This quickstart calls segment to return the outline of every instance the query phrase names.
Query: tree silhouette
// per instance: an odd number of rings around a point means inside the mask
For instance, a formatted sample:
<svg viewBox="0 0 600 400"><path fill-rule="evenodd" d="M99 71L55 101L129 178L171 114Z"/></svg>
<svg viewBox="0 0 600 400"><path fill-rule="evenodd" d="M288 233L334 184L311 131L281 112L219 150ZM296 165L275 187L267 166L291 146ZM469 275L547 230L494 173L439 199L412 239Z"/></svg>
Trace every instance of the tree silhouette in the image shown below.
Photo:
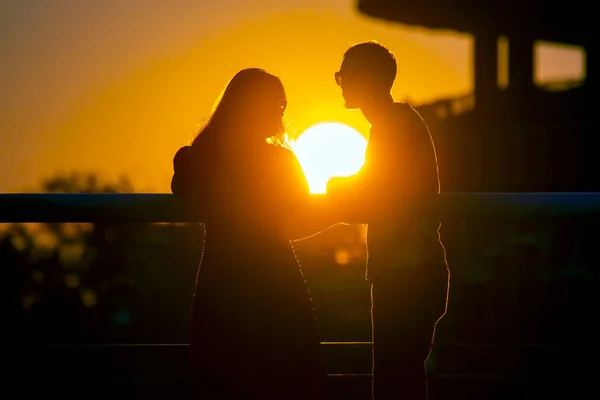
<svg viewBox="0 0 600 400"><path fill-rule="evenodd" d="M9 277L7 286L12 289L5 292L9 296L18 325L23 331L20 336L24 341L48 343L92 339L100 333L98 326L102 319L99 310L114 307L110 302L100 302L101 297L120 292L123 297L131 290L119 283L119 275L123 273L118 261L129 239L140 227L120 226L109 224L42 223L28 224L18 223L7 226L0 241L0 258ZM59 175L42 180L41 191L51 193L107 193L130 192L132 187L128 180L123 178L116 182L102 182L95 174L73 173L68 175Z"/></svg>

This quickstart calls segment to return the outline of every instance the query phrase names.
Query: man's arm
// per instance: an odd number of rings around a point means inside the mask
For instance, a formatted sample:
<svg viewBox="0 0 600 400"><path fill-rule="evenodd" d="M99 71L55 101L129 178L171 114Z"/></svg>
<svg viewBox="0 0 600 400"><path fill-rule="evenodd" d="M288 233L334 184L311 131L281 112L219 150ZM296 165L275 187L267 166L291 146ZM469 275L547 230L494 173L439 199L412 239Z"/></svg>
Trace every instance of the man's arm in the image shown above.
<svg viewBox="0 0 600 400"><path fill-rule="evenodd" d="M335 207L342 223L349 224L364 224L369 222L372 208L374 204L373 194L367 174L367 170L364 166L357 174L347 177L335 177L329 180L327 187L327 198L332 207Z"/></svg>
<svg viewBox="0 0 600 400"><path fill-rule="evenodd" d="M428 128L418 113L413 108L406 108L402 115L396 131L388 132L389 138L377 138L379 147L373 148L369 145L366 163L358 174L345 178L333 178L328 184L327 192L332 202L339 206L343 222L354 223L371 223L374 219L392 215L396 218L403 216L407 218L421 210L422 206L426 206L432 194L437 193L437 164L434 150Z"/></svg>

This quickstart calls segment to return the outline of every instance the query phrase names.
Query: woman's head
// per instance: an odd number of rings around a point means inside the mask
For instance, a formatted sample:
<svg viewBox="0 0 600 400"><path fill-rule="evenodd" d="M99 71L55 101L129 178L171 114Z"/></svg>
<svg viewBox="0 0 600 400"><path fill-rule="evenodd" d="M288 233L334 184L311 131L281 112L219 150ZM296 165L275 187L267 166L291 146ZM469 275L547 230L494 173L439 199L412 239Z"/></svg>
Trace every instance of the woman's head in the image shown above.
<svg viewBox="0 0 600 400"><path fill-rule="evenodd" d="M283 122L283 115L287 105L285 91L279 78L261 69L255 68L241 70L232 78L216 102L212 113L199 133L197 140L200 136L207 135L214 136L214 140L225 141L231 143L244 143L248 144L264 142L269 137L283 138L284 129Z"/></svg>

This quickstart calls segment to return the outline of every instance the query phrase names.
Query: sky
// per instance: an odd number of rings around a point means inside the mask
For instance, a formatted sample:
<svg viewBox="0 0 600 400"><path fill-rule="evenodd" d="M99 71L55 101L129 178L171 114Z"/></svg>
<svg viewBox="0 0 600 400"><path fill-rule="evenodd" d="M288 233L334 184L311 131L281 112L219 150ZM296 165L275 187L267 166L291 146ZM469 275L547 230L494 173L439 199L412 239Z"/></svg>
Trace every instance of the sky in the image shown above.
<svg viewBox="0 0 600 400"><path fill-rule="evenodd" d="M287 116L292 132L300 132L316 123L332 121L342 122L366 135L369 127L358 111L345 111L341 96L333 78L346 48L357 42L374 39L389 47L398 58L398 76L393 93L397 100L421 104L437 99L465 95L473 90L471 60L472 41L469 35L382 22L359 14L352 0L225 0L213 1L179 0L8 0L0 2L0 150L0 192L34 191L40 180L60 172L79 171L94 172L109 180L125 174L131 179L137 192L168 192L172 170L172 158L178 148L187 144L228 79L241 68L260 67L279 76L286 87L288 102Z"/></svg>

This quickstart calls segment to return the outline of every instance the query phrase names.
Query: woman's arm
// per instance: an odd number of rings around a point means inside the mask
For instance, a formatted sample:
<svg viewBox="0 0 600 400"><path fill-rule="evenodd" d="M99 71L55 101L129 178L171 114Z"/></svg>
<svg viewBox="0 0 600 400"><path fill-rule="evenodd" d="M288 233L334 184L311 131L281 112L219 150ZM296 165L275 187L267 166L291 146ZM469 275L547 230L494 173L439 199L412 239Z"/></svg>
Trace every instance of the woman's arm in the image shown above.
<svg viewBox="0 0 600 400"><path fill-rule="evenodd" d="M290 240L301 240L315 235L337 224L339 220L334 209L332 209L331 205L326 196L316 195L310 195L309 186L303 171L295 155L287 149L283 161L285 174L281 177L287 182L283 187L286 193L283 194L285 210L283 217L283 221L284 229Z"/></svg>
<svg viewBox="0 0 600 400"><path fill-rule="evenodd" d="M336 210L343 224L364 224L369 223L372 218L373 210L378 209L377 205L379 197L375 191L378 187L373 184L367 175L367 171L364 166L357 174L346 177L335 177L329 180L327 186L327 197L332 205Z"/></svg>
<svg viewBox="0 0 600 400"><path fill-rule="evenodd" d="M191 146L184 146L178 150L173 160L173 167L174 173L171 182L171 192L178 197L189 197L191 190L191 181L190 176L192 168L191 167Z"/></svg>
<svg viewBox="0 0 600 400"><path fill-rule="evenodd" d="M294 241L300 241L311 238L332 228L340 224L336 209L333 209L329 199L324 195L311 195L307 202L306 210L299 213L308 213L309 217L305 220L301 221L299 226L295 227L296 231L292 236Z"/></svg>
<svg viewBox="0 0 600 400"><path fill-rule="evenodd" d="M194 155L191 146L184 146L178 150L173 160L173 167L174 171L171 183L171 191L181 202L183 206L187 208L199 221L203 221L207 211L207 202L203 200L205 197L202 190L207 188L199 188L201 179L198 179L197 172L194 167Z"/></svg>

